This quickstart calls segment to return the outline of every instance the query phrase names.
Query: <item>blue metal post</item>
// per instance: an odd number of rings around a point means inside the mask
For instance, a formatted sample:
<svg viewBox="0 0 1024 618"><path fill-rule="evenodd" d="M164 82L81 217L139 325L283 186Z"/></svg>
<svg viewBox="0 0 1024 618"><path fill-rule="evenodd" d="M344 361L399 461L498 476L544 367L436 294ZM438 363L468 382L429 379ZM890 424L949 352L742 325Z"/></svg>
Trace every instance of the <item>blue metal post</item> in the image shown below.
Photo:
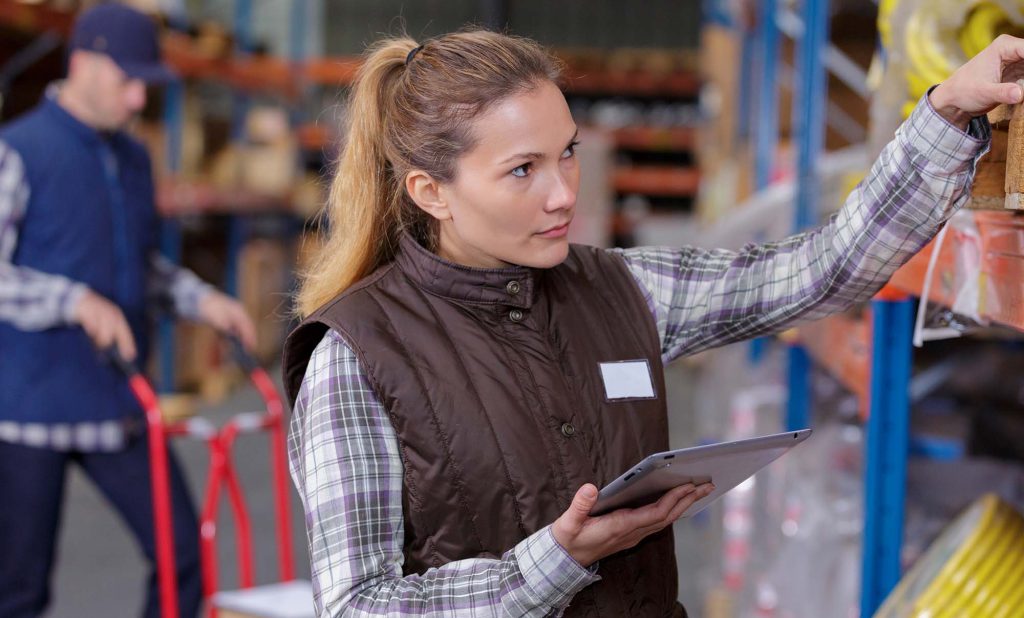
<svg viewBox="0 0 1024 618"><path fill-rule="evenodd" d="M229 295L237 297L239 290L238 280L239 258L241 251L244 246L247 234L247 227L242 215L230 214L227 220L228 227L227 232L225 274L223 289Z"/></svg>
<svg viewBox="0 0 1024 618"><path fill-rule="evenodd" d="M732 16L724 0L702 0L702 19L704 23L708 23L720 25L727 27L734 27Z"/></svg>
<svg viewBox="0 0 1024 618"><path fill-rule="evenodd" d="M824 147L825 112L827 97L827 77L824 65L825 52L829 38L828 0L805 0L803 8L804 33L800 42L797 72L798 88L794 103L794 129L799 139L798 167L798 192L794 226L797 231L802 231L817 223L816 213L818 196L820 191L816 165Z"/></svg>
<svg viewBox="0 0 1024 618"><path fill-rule="evenodd" d="M797 85L794 98L794 130L797 134L799 146L798 165L798 188L794 227L796 231L802 231L816 223L816 209L819 190L816 164L823 148L827 89L826 73L824 67L824 53L829 37L828 0L804 0L802 9L804 30L799 46L797 70ZM808 374L810 364L805 350L794 345L789 352L789 399L787 407L786 428L792 430L807 427L810 423L809 405L810 397Z"/></svg>
<svg viewBox="0 0 1024 618"><path fill-rule="evenodd" d="M310 46L308 40L307 32L312 6L310 0L297 0L292 4L290 20L289 54L297 75L302 75L301 68L308 56ZM299 82L299 88L297 100L290 107L290 119L293 126L298 127L305 119L306 115L302 105L307 98L308 83L304 80ZM290 238L298 238L297 242L301 242L304 221L300 217L291 215L292 223L288 233ZM290 291L289 298L294 298L298 288L296 269L288 269L286 289ZM304 173L307 153L303 148L299 148L295 163L300 171Z"/></svg>
<svg viewBox="0 0 1024 618"><path fill-rule="evenodd" d="M900 578L900 554L903 535L904 503L909 437L909 388L912 354L911 341L915 308L912 300L895 301L877 300L872 302L872 356L870 394L870 414L867 430L867 449L865 457L865 523L862 552L861 616L872 616Z"/></svg>
<svg viewBox="0 0 1024 618"><path fill-rule="evenodd" d="M758 27L758 97L757 122L753 132L755 148L755 187L760 190L768 186L778 142L778 78L779 34L775 19L776 7L776 0L761 0Z"/></svg>
<svg viewBox="0 0 1024 618"><path fill-rule="evenodd" d="M238 265L240 253L245 241L246 229L240 215L230 214L227 218L228 230L224 285L224 291L229 295L238 296ZM252 15L252 7L251 0L235 0L234 33L236 44L236 54L241 56L247 54L252 48L252 35L251 31ZM245 139L245 120L250 104L248 95L239 91L235 91L232 112L232 142L239 143Z"/></svg>
<svg viewBox="0 0 1024 618"><path fill-rule="evenodd" d="M296 0L291 4L289 38L289 54L291 61L297 65L304 61L306 57L307 41L306 37L307 21L307 17L310 7L309 0Z"/></svg>
<svg viewBox="0 0 1024 618"><path fill-rule="evenodd" d="M787 379L788 398L786 411L785 426L788 431L792 431L809 427L810 423L810 378L811 360L805 349L798 345L791 345L788 350L787 360L788 364Z"/></svg>
<svg viewBox="0 0 1024 618"><path fill-rule="evenodd" d="M174 175L180 170L182 149L181 144L183 131L184 85L180 80L174 80L164 87L164 119L166 139L166 157L170 174ZM173 318L161 317L158 328L160 369L159 389L163 392L169 392L175 389L175 334ZM180 263L182 238L178 221L172 216L162 218L160 234L161 252L174 263Z"/></svg>
<svg viewBox="0 0 1024 618"><path fill-rule="evenodd" d="M251 34L252 30L251 26L252 22L252 4L251 0L235 0L234 25L234 34L236 50L244 53L252 50L252 38Z"/></svg>
<svg viewBox="0 0 1024 618"><path fill-rule="evenodd" d="M758 79L756 121L753 131L754 140L755 188L759 191L768 186L778 142L778 89L777 70L779 50L779 33L775 18L776 8L776 0L761 0L758 19L756 40L758 56L756 66ZM769 340L765 338L758 338L750 342L749 355L750 361L756 364L762 360Z"/></svg>
<svg viewBox="0 0 1024 618"><path fill-rule="evenodd" d="M755 48L747 33L744 25L740 24L742 38L741 47L741 68L739 84L738 101L739 106L737 111L738 119L736 137L740 145L749 138L752 112L754 73L754 54Z"/></svg>
<svg viewBox="0 0 1024 618"><path fill-rule="evenodd" d="M307 30L311 5L309 0L296 0L291 4L289 35L289 57L296 75L302 75L302 67L307 58L309 45L307 37ZM300 126L305 116L302 104L306 98L309 83L302 79L298 84L298 95L289 110L289 117L293 127ZM302 164L304 160L304 154L301 150L296 164Z"/></svg>

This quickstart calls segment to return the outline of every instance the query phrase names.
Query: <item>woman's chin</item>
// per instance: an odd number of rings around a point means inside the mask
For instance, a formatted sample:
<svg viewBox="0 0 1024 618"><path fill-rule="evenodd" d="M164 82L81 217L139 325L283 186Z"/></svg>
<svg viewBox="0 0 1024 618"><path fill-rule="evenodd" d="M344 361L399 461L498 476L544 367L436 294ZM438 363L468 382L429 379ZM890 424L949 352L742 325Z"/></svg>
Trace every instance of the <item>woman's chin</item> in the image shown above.
<svg viewBox="0 0 1024 618"><path fill-rule="evenodd" d="M568 255L569 249L569 243L567 238L563 237L558 239L543 239L541 244L533 243L534 246L530 252L523 256L523 260L519 264L529 267L543 269L552 268L564 262Z"/></svg>

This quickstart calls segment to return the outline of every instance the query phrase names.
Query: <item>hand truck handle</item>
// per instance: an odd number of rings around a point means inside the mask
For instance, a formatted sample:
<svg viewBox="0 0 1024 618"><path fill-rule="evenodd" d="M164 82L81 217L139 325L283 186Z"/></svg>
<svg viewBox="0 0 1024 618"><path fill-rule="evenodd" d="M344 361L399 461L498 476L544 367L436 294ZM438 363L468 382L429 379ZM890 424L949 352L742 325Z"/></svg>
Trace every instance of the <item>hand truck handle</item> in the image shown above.
<svg viewBox="0 0 1024 618"><path fill-rule="evenodd" d="M112 346L105 351L107 357L113 365L123 373L127 377L131 377L141 373L135 363L126 359L120 352L116 346Z"/></svg>
<svg viewBox="0 0 1024 618"><path fill-rule="evenodd" d="M231 347L233 355L237 364L248 374L261 367L260 363L245 347L236 335L224 333L223 335L228 341Z"/></svg>

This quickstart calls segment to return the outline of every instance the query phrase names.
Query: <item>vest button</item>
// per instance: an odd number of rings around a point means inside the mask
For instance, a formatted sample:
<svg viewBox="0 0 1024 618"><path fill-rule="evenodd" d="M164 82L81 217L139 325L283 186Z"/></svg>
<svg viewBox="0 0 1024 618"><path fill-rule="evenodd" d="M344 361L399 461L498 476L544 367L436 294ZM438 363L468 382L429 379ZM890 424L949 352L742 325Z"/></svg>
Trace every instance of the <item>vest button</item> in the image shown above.
<svg viewBox="0 0 1024 618"><path fill-rule="evenodd" d="M561 433L566 437L572 437L575 433L575 427L570 423L563 423L561 426Z"/></svg>
<svg viewBox="0 0 1024 618"><path fill-rule="evenodd" d="M518 294L521 289L521 284L517 281L513 280L508 282L506 286L506 290L509 295L514 296Z"/></svg>
<svg viewBox="0 0 1024 618"><path fill-rule="evenodd" d="M523 312L518 309L512 309L509 313L509 319L512 321L517 323L523 320L524 316Z"/></svg>

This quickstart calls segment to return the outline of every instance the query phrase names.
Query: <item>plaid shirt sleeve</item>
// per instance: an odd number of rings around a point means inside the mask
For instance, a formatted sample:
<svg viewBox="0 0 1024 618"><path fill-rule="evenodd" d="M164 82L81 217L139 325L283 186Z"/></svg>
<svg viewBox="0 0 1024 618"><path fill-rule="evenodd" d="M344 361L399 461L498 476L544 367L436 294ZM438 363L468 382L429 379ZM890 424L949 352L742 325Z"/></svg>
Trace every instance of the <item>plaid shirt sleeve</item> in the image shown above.
<svg viewBox="0 0 1024 618"><path fill-rule="evenodd" d="M738 252L693 247L610 250L624 258L654 314L665 361L718 346L782 331L800 322L822 318L874 297L899 267L924 247L951 215L967 202L978 158L988 150L991 133L986 117L975 118L966 133L939 116L925 95L882 152L863 181L851 193L842 209L823 227L776 242L748 245Z"/></svg>
<svg viewBox="0 0 1024 618"><path fill-rule="evenodd" d="M21 157L15 150L0 141L0 321L8 322L18 329L29 331L39 331L71 323L73 310L79 298L87 290L86 286L59 275L50 274L11 264L17 246L19 225L27 207L30 191Z"/></svg>
<svg viewBox="0 0 1024 618"><path fill-rule="evenodd" d="M151 302L181 318L192 320L199 320L199 303L206 294L214 289L189 270L176 265L158 252L153 252L150 256L147 280L147 294Z"/></svg>
<svg viewBox="0 0 1024 618"><path fill-rule="evenodd" d="M0 319L22 330L37 331L73 323L72 313L79 298L88 289L86 285L61 276L11 264L18 240L18 229L26 209L30 193L22 159L15 150L0 141ZM151 257L147 282L149 298L182 318L197 319L199 300L212 288L186 269L180 268L155 252Z"/></svg>
<svg viewBox="0 0 1024 618"><path fill-rule="evenodd" d="M470 559L453 562L419 575L402 576L404 525L402 508L403 468L397 437L354 353L335 331L329 331L312 355L293 412L289 442L290 471L304 506L310 554L315 607L318 616L560 616L576 593L599 578L592 569L583 568L556 542L548 526L508 550L500 559Z"/></svg>

